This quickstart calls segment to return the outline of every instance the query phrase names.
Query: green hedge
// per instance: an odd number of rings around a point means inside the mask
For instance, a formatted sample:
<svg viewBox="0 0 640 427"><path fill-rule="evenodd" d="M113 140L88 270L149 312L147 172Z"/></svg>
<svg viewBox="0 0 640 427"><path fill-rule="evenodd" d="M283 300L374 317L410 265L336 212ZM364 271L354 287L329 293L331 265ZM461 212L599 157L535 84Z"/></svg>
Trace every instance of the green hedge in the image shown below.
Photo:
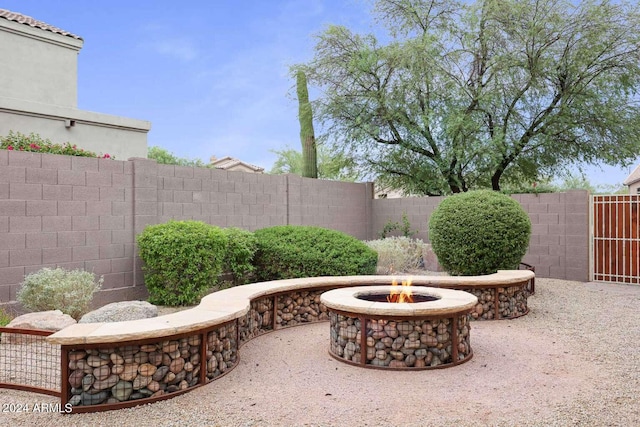
<svg viewBox="0 0 640 427"><path fill-rule="evenodd" d="M206 291L216 284L222 271L226 255L227 236L220 228L197 221L169 221L168 223L148 226L137 237L140 256L144 262L145 284L149 292L149 303L172 306L197 304Z"/></svg>
<svg viewBox="0 0 640 427"><path fill-rule="evenodd" d="M257 239L258 247L255 258L256 274L258 279L262 281L302 277L354 275L376 274L377 254L364 243L353 237L341 232L313 226L277 226L258 230L254 233Z"/></svg>
<svg viewBox="0 0 640 427"><path fill-rule="evenodd" d="M226 249L224 270L232 276L234 285L244 284L249 282L255 269L253 262L257 246L257 239L252 232L239 228L232 227L223 229L228 241Z"/></svg>
<svg viewBox="0 0 640 427"><path fill-rule="evenodd" d="M531 224L528 216L518 202L503 194L488 190L478 190L446 197L433 212L429 222L429 235L433 250L437 256L439 262L448 273L454 275L474 275L491 274L500 269L516 269L528 247L531 231Z"/></svg>

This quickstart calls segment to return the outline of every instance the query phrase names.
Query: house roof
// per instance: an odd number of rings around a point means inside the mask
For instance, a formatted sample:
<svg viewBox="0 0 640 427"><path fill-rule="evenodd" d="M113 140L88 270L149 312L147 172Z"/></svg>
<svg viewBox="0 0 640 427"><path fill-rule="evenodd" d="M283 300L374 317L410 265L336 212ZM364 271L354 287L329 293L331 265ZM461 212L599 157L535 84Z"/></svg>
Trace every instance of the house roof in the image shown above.
<svg viewBox="0 0 640 427"><path fill-rule="evenodd" d="M76 35L33 18L19 13L14 12L4 9L0 9L0 17L10 21L26 25L46 31L61 35L70 37L78 40L82 40L82 38Z"/></svg>
<svg viewBox="0 0 640 427"><path fill-rule="evenodd" d="M237 166L243 166L254 171L258 173L264 171L264 168L244 162L238 159L228 156L217 159L213 155L211 158L211 163L215 168L229 170Z"/></svg>
<svg viewBox="0 0 640 427"><path fill-rule="evenodd" d="M636 182L640 181L640 164L638 164L638 165L631 173L623 182L624 185L628 186L633 184Z"/></svg>

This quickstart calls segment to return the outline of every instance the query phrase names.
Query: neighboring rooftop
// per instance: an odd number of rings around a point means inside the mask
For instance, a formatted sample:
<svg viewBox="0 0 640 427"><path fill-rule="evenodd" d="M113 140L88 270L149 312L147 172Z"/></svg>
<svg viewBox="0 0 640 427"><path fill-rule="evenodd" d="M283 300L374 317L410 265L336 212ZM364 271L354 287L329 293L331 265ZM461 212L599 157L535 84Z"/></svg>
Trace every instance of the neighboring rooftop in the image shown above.
<svg viewBox="0 0 640 427"><path fill-rule="evenodd" d="M623 184L627 186L629 186L639 181L640 181L640 163L624 181Z"/></svg>
<svg viewBox="0 0 640 427"><path fill-rule="evenodd" d="M264 168L247 163L235 158L227 156L222 158L218 159L213 155L210 160L212 165L216 168L221 169L233 171L241 171L257 173L263 173Z"/></svg>
<svg viewBox="0 0 640 427"><path fill-rule="evenodd" d="M0 17L10 21L26 25L46 31L61 35L70 37L79 40L83 40L81 37L61 29L53 26L41 21L39 21L29 16L14 12L4 9L0 9Z"/></svg>

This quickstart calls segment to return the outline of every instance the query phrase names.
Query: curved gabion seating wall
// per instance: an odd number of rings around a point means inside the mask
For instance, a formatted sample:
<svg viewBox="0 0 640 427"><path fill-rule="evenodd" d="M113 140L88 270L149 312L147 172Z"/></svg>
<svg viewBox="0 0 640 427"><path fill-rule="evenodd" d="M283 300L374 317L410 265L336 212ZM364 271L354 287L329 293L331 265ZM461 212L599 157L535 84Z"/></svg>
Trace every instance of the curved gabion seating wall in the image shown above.
<svg viewBox="0 0 640 427"><path fill-rule="evenodd" d="M141 320L109 323L87 323L72 325L46 338L48 342L61 345L61 405L71 404L74 412L90 412L128 407L172 397L208 383L227 373L237 365L239 347L254 337L280 328L329 320L328 310L321 302L321 294L328 290L356 286L389 285L396 276L348 276L305 278L256 283L223 290L204 297L197 307L163 316ZM413 286L426 286L465 290L478 296L479 303L472 309L471 316L480 319L513 318L527 313L527 286L534 277L532 272L524 270L508 270L485 276L452 277L446 276L417 276L412 278Z"/></svg>

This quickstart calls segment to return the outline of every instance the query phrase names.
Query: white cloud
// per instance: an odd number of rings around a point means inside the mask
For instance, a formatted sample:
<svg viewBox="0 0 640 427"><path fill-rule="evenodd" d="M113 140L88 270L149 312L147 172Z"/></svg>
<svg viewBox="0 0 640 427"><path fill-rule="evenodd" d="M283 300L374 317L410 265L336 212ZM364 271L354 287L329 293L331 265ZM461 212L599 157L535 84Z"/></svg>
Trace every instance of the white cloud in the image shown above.
<svg viewBox="0 0 640 427"><path fill-rule="evenodd" d="M173 38L171 39L159 40L143 43L143 48L150 49L162 55L168 56L186 62L193 60L198 56L199 52L191 40L184 38Z"/></svg>

